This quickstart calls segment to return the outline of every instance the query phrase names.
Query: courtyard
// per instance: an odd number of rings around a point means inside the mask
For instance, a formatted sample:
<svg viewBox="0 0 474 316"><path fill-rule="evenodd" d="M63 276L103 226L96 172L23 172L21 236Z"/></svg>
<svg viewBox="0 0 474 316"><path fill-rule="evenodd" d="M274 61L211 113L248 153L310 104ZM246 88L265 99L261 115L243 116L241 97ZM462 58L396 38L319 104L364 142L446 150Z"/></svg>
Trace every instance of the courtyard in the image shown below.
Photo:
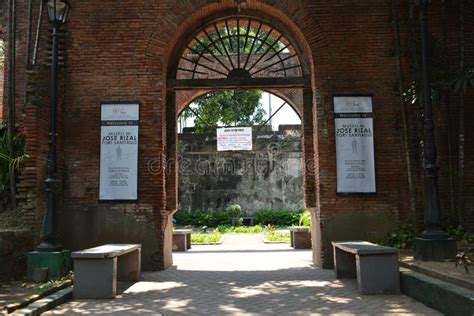
<svg viewBox="0 0 474 316"><path fill-rule="evenodd" d="M376 315L388 314L405 315L438 315L439 313L404 295L363 296L358 293L356 280L335 280L334 271L319 269L312 264L311 250L294 250L287 244L263 244L261 234L226 234L222 245L194 245L188 252L177 252L173 254L174 262L173 266L164 271L142 273L141 281L134 284L119 283L120 293L114 300L72 300L50 311L44 315L105 314L124 315L155 314L171 315L175 314L192 315L249 315L286 314L303 315L311 314Z"/></svg>

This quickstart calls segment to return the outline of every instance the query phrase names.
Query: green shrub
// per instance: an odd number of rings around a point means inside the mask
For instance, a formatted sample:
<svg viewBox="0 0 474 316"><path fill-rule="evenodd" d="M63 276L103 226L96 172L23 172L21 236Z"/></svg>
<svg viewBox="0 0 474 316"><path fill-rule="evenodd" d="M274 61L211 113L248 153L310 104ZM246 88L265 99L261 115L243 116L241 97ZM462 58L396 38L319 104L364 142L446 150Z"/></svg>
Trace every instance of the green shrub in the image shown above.
<svg viewBox="0 0 474 316"><path fill-rule="evenodd" d="M5 124L0 121L0 211L5 210L10 201L10 174L13 173L18 174L20 166L25 159L29 158L29 156L25 154L25 142L23 137L16 133L13 136L13 153L11 154L8 149L7 128Z"/></svg>
<svg viewBox="0 0 474 316"><path fill-rule="evenodd" d="M197 227L201 227L205 226L212 227L216 227L222 225L229 225L231 215L226 211L219 211L209 210L205 211L201 210L193 210L191 211L179 211L174 214L174 219L176 220L176 224L181 226L185 225L189 225Z"/></svg>
<svg viewBox="0 0 474 316"><path fill-rule="evenodd" d="M449 226L447 231L450 236L454 238L462 244L460 245L467 246L471 244L474 243L474 234L466 231L462 226Z"/></svg>
<svg viewBox="0 0 474 316"><path fill-rule="evenodd" d="M224 226L218 226L218 231L222 233L259 233L263 231L263 227L259 225L246 227L248 226L230 226L226 225Z"/></svg>
<svg viewBox="0 0 474 316"><path fill-rule="evenodd" d="M267 208L263 208L256 211L254 216L254 220L255 224L257 224L265 226L269 224L277 226L285 226L283 227L289 226L298 225L300 219L300 215L304 213L305 209L289 210L285 209L281 210L274 210Z"/></svg>
<svg viewBox="0 0 474 316"><path fill-rule="evenodd" d="M193 233L191 236L191 240L192 244L193 244L214 243L219 242L221 238L221 236L220 232L216 231L215 231L211 233Z"/></svg>
<svg viewBox="0 0 474 316"><path fill-rule="evenodd" d="M226 208L226 212L228 212L231 217L240 217L242 213L240 205L236 204L231 204L233 205L228 205Z"/></svg>
<svg viewBox="0 0 474 316"><path fill-rule="evenodd" d="M400 249L412 249L415 236L415 230L411 224L403 225L388 233L386 239L380 243L382 244Z"/></svg>
<svg viewBox="0 0 474 316"><path fill-rule="evenodd" d="M300 216L298 225L301 226L306 227L310 227L311 225L311 213L307 210L305 210Z"/></svg>
<svg viewBox="0 0 474 316"><path fill-rule="evenodd" d="M267 231L264 235L267 240L270 241L286 242L290 242L290 232L286 231L280 231L270 230L272 231Z"/></svg>

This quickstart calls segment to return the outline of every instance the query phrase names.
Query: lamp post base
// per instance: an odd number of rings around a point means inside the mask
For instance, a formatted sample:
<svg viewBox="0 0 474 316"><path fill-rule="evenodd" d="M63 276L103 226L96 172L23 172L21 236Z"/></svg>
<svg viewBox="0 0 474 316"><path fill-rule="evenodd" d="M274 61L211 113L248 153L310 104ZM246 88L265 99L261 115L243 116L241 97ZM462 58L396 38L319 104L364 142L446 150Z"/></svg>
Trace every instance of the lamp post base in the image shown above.
<svg viewBox="0 0 474 316"><path fill-rule="evenodd" d="M58 252L62 250L62 246L58 244L55 244L47 242L43 242L37 247L37 251L40 252Z"/></svg>
<svg viewBox="0 0 474 316"><path fill-rule="evenodd" d="M27 253L27 275L29 280L34 280L35 270L47 268L47 272L46 279L58 279L66 275L71 269L71 250L61 250L63 251L51 252L41 252L35 251Z"/></svg>
<svg viewBox="0 0 474 316"><path fill-rule="evenodd" d="M449 238L437 239L415 238L414 247L414 256L415 260L426 261L442 261L448 259L454 259L457 253L457 244L455 239Z"/></svg>

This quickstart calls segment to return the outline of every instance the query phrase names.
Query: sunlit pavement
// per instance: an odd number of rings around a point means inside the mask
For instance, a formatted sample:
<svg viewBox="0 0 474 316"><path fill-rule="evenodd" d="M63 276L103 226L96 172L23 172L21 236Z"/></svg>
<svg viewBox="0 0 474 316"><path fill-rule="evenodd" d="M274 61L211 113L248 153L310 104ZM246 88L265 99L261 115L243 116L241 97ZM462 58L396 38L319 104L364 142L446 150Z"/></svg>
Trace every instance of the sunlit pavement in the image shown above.
<svg viewBox="0 0 474 316"><path fill-rule="evenodd" d="M117 315L148 314L217 315L222 314L245 315L286 314L303 315L311 314L370 315L441 315L435 311L403 295L362 296L358 293L355 280L336 280L332 270L324 270L313 267L311 259L311 251L292 250L287 244L263 244L261 235L225 235L224 244L217 246L194 246L190 251L183 253L174 253L174 266L164 271L143 273L141 281L127 288L113 300L72 300L45 315L60 314L112 314Z"/></svg>

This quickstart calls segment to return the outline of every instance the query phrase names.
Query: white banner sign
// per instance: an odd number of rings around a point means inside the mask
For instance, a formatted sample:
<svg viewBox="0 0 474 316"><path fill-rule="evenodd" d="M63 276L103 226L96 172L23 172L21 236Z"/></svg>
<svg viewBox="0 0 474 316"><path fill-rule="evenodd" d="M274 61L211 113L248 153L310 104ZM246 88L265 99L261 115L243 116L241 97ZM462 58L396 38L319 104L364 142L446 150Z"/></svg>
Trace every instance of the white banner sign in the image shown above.
<svg viewBox="0 0 474 316"><path fill-rule="evenodd" d="M231 151L248 150L252 150L252 127L234 127L230 128L217 128L217 151Z"/></svg>
<svg viewBox="0 0 474 316"><path fill-rule="evenodd" d="M376 193L374 153L373 126L373 121L372 98L368 96L336 96L334 100L336 139L337 179L337 193Z"/></svg>
<svg viewBox="0 0 474 316"><path fill-rule="evenodd" d="M101 140L100 163L100 185L99 200L136 200L138 188L137 184L138 172L138 142L139 120L139 104L101 104Z"/></svg>

